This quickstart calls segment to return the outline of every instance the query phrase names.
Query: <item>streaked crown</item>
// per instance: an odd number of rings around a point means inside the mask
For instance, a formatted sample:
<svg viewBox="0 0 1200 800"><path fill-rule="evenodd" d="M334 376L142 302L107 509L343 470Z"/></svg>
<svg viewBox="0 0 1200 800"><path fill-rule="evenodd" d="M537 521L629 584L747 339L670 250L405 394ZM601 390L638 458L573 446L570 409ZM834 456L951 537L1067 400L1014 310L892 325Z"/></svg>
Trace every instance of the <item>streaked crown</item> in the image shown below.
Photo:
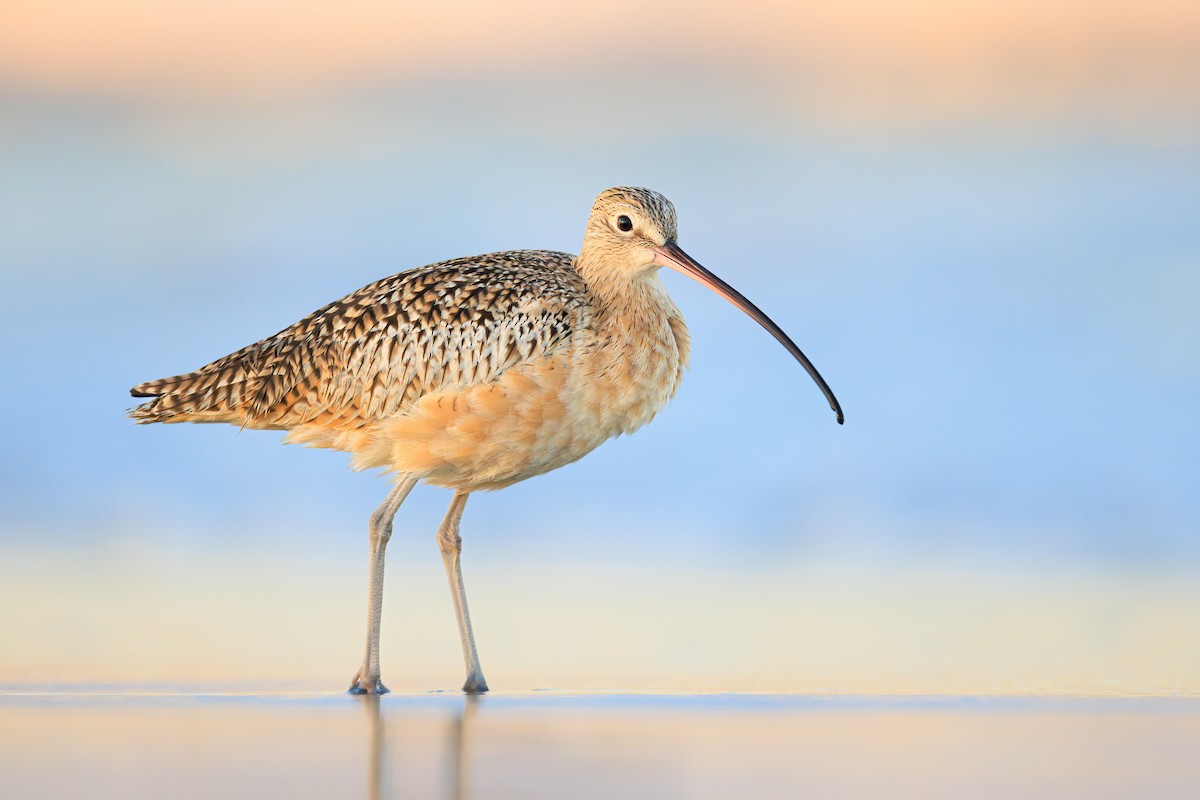
<svg viewBox="0 0 1200 800"><path fill-rule="evenodd" d="M605 222L609 226L615 226L621 215L627 215L642 235L657 245L677 237L677 218L674 206L667 198L655 191L639 187L614 187L604 191L595 200L591 214L591 222Z"/></svg>

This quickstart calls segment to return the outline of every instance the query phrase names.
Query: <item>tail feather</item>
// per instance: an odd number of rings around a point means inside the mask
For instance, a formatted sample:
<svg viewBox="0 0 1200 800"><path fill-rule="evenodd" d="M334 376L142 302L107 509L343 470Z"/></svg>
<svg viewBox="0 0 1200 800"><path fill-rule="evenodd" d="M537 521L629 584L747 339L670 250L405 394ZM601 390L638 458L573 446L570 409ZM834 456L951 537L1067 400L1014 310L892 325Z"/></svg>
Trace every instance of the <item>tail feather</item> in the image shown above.
<svg viewBox="0 0 1200 800"><path fill-rule="evenodd" d="M130 391L131 396L150 400L129 410L130 417L140 423L171 422L231 422L242 424L240 409L244 385L241 377L223 376L202 371L149 381L133 387Z"/></svg>
<svg viewBox="0 0 1200 800"><path fill-rule="evenodd" d="M152 399L129 410L128 415L139 423L172 422L226 422L243 426L247 424L245 404L251 393L250 386L256 382L261 372L262 353L270 344L269 339L252 344L203 366L192 372L145 382L132 387L130 396Z"/></svg>
<svg viewBox="0 0 1200 800"><path fill-rule="evenodd" d="M196 372L158 379L141 383L131 388L130 393L132 397L158 397L172 392L178 388L193 381L200 375Z"/></svg>

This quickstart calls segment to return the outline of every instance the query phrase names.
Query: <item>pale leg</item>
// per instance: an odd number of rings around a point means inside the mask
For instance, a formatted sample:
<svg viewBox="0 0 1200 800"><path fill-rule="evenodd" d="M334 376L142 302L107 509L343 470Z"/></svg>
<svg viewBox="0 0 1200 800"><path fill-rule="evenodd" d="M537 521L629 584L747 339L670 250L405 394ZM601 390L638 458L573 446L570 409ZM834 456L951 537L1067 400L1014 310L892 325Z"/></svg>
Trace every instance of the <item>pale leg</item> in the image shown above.
<svg viewBox="0 0 1200 800"><path fill-rule="evenodd" d="M383 503L372 513L369 524L369 539L370 553L368 614L366 651L363 664L353 680L349 692L353 694L381 694L389 691L380 681L379 641L383 591L385 550L392 531L392 521L400 506L417 482L416 478L401 476Z"/></svg>
<svg viewBox="0 0 1200 800"><path fill-rule="evenodd" d="M461 545L459 525L468 495L459 491L455 496L438 533L438 542L452 593L467 673L463 691L470 693L487 692L488 688L480 666L470 621L460 563Z"/></svg>

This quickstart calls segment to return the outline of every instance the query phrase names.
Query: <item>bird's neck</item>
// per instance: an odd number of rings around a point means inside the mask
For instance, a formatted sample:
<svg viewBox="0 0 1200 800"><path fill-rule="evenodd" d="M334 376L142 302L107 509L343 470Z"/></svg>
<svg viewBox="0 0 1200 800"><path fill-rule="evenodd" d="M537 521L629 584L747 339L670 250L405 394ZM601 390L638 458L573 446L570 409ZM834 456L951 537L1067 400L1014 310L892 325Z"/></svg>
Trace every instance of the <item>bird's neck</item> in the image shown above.
<svg viewBox="0 0 1200 800"><path fill-rule="evenodd" d="M676 392L688 360L689 337L680 312L667 293L656 268L651 267L640 273L616 271L609 265L604 269L591 269L586 259L578 259L576 267L586 283L591 300L591 318L579 352L588 354L582 365L589 396L599 399L596 412L600 427L610 436L630 433L649 422Z"/></svg>
<svg viewBox="0 0 1200 800"><path fill-rule="evenodd" d="M622 315L632 312L655 309L670 301L658 276L659 268L648 263L644 270L615 269L595 258L585 249L575 261L575 268L583 278L600 310Z"/></svg>
<svg viewBox="0 0 1200 800"><path fill-rule="evenodd" d="M600 340L609 343L633 343L632 349L624 351L620 345L608 349L620 359L624 354L650 352L671 353L672 384L671 395L678 384L679 374L688 361L690 339L680 311L668 294L659 274L661 270L652 266L640 274L616 273L610 268L591 270L586 260L580 259L576 265L593 299L594 319L594 332Z"/></svg>

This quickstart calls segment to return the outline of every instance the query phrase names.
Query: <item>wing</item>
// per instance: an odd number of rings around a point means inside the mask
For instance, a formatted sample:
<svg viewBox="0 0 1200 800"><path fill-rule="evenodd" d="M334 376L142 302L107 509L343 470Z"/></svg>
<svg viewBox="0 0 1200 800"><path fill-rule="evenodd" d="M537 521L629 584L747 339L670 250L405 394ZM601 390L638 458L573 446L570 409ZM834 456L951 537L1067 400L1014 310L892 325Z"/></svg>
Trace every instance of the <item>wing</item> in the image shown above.
<svg viewBox="0 0 1200 800"><path fill-rule="evenodd" d="M324 307L281 332L216 361L195 372L136 386L133 395L156 397L130 412L138 421L222 421L254 428L286 429L316 423L333 430L355 430L371 422L399 414L427 392L491 381L511 367L550 353L564 345L587 317L588 299L586 286L573 267L570 254L545 251L511 251L435 264L382 279Z"/></svg>

